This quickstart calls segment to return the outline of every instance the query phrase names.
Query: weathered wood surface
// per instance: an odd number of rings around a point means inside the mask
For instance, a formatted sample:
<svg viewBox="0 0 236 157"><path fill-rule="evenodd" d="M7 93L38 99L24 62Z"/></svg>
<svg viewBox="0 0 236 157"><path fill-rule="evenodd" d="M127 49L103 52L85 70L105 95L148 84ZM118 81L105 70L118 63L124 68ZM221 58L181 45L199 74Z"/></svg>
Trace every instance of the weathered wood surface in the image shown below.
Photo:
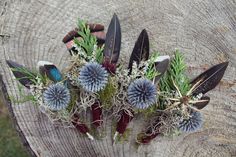
<svg viewBox="0 0 236 157"><path fill-rule="evenodd" d="M61 68L65 67L69 56L66 48L61 41L65 33L74 28L78 16L91 22L97 22L105 24L106 27L115 11L120 19L122 30L122 56L123 58L131 53L133 46L138 35L143 28L147 29L150 35L151 49L170 54L177 48L181 50L186 56L188 65L191 67L190 71L194 77L207 67L229 59L230 63L222 82L217 88L208 94L211 98L211 102L204 110L204 126L200 131L190 134L184 134L178 137L172 138L162 137L158 138L148 146L142 146L137 149L133 147L134 138L139 128L138 122L140 119L136 118L130 126L134 129L129 143L123 144L111 145L111 134L101 141L90 141L73 129L66 129L58 127L52 125L44 115L40 113L36 106L29 103L18 105L12 102L7 103L20 133L32 155L45 157L46 156L64 157L69 156L99 157L103 156L110 157L123 157L150 156L167 157L210 156L219 157L236 156L236 42L236 4L235 0L167 0L163 1L159 0L152 0L148 1L140 0L135 1L129 0L118 0L114 1L104 0L99 1L95 0L87 1L81 0L0 0L0 56L1 60L0 72L3 76L3 80L6 86L7 93L11 96L18 97L17 88L17 84L5 63L5 59L10 59L34 68L38 60L45 60L52 61ZM107 124L107 130L108 134L112 131Z"/></svg>

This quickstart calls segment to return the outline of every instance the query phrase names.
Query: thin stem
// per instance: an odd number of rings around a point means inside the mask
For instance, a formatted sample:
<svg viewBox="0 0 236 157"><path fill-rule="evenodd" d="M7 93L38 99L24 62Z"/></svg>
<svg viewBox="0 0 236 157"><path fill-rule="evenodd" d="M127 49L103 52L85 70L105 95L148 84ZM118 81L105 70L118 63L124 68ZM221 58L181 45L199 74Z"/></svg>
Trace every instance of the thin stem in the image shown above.
<svg viewBox="0 0 236 157"><path fill-rule="evenodd" d="M182 95L179 89L175 83L176 82L172 79L173 84L177 91L180 97L182 97Z"/></svg>
<svg viewBox="0 0 236 157"><path fill-rule="evenodd" d="M164 110L165 111L169 110L181 104L181 102L175 102L174 104Z"/></svg>
<svg viewBox="0 0 236 157"><path fill-rule="evenodd" d="M193 104L197 103L206 102L210 100L197 100L193 101L195 100L190 100L189 103Z"/></svg>

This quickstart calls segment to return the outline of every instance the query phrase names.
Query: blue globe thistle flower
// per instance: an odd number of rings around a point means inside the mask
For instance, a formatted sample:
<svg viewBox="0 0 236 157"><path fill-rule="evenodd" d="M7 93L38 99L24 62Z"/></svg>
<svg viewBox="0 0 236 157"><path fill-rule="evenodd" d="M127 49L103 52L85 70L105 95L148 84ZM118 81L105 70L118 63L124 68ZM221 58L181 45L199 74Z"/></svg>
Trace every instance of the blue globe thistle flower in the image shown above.
<svg viewBox="0 0 236 157"><path fill-rule="evenodd" d="M130 104L137 108L142 109L148 108L148 107L156 102L157 96L156 86L149 80L147 79L142 79L142 78L134 81L129 85L128 90L128 100Z"/></svg>
<svg viewBox="0 0 236 157"><path fill-rule="evenodd" d="M82 87L87 91L93 92L97 92L103 89L106 85L108 81L108 73L103 66L97 63L93 62L92 63L88 63L83 66L80 71L78 79Z"/></svg>
<svg viewBox="0 0 236 157"><path fill-rule="evenodd" d="M196 131L201 128L203 121L202 122L202 117L200 112L192 111L190 114L190 115L189 119L185 119L179 123L179 129L184 132L192 132Z"/></svg>
<svg viewBox="0 0 236 157"><path fill-rule="evenodd" d="M48 109L55 110L60 110L65 109L68 105L70 101L70 93L68 89L63 84L59 83L51 85L44 91L43 96L43 97L45 104L50 108Z"/></svg>

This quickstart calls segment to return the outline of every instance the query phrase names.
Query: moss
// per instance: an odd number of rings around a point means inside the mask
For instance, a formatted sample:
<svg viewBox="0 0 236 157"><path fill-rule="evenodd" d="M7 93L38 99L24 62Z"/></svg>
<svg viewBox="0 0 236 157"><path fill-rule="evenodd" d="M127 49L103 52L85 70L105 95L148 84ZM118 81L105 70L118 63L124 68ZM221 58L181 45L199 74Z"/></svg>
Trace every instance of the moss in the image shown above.
<svg viewBox="0 0 236 157"><path fill-rule="evenodd" d="M96 128L91 124L90 128L90 132L92 136L98 140L106 137L106 132L105 128L102 127Z"/></svg>
<svg viewBox="0 0 236 157"><path fill-rule="evenodd" d="M143 114L145 119L147 119L153 116L153 114L155 114L157 109L157 105L155 104L146 109L137 109L136 112L139 113Z"/></svg>
<svg viewBox="0 0 236 157"><path fill-rule="evenodd" d="M72 111L72 110L76 104L76 102L78 99L78 93L79 91L75 89L71 89L70 91L71 95L71 100L67 108L65 109L69 112Z"/></svg>
<svg viewBox="0 0 236 157"><path fill-rule="evenodd" d="M106 86L103 91L98 92L99 97L102 105L104 109L109 109L112 105L112 99L115 94L117 89L114 84L115 81L111 78L110 77Z"/></svg>
<svg viewBox="0 0 236 157"><path fill-rule="evenodd" d="M33 104L37 104L37 101L35 97L33 96L35 95L29 94L25 94L23 88L25 88L24 86L19 83L17 84L18 88L19 98L17 98L13 96L9 96L9 97L11 101L11 102L20 104L23 103L30 101L34 102L33 103Z"/></svg>
<svg viewBox="0 0 236 157"><path fill-rule="evenodd" d="M179 129L175 128L176 129L172 129L172 130L168 132L163 134L165 136L171 138L181 135L181 131Z"/></svg>
<svg viewBox="0 0 236 157"><path fill-rule="evenodd" d="M128 142L130 134L132 130L131 128L127 128L124 133L125 134L118 134L117 139L117 141L121 143L122 145L124 142Z"/></svg>

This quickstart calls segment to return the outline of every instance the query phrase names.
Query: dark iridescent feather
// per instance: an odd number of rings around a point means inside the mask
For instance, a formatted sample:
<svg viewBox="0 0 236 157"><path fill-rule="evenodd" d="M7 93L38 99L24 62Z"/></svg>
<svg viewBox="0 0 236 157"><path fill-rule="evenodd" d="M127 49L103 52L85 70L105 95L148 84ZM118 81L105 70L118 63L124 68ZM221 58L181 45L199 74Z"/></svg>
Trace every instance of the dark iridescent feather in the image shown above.
<svg viewBox="0 0 236 157"><path fill-rule="evenodd" d="M228 65L228 62L225 62L218 64L212 67L201 74L197 77L191 82L192 86L194 86L197 82L198 84L194 89L192 93L194 95L200 94L200 93L204 94L216 87L217 85L220 81L221 80Z"/></svg>
<svg viewBox="0 0 236 157"><path fill-rule="evenodd" d="M144 60L144 61L148 60L149 56L149 40L147 32L145 29L143 29L138 38L133 49L132 53L130 57L128 69L130 69L130 74L132 71L132 67L134 61L135 63L136 61L137 65L141 62L140 61Z"/></svg>
<svg viewBox="0 0 236 157"><path fill-rule="evenodd" d="M207 100L204 102L199 102L192 105L198 109L201 109L205 107L210 101L210 97L206 96L204 96L199 100Z"/></svg>
<svg viewBox="0 0 236 157"><path fill-rule="evenodd" d="M170 61L170 57L168 56L162 56L158 57L158 59L155 63L156 72L157 70L159 74L155 77L155 82L156 84L163 75L165 73L169 66Z"/></svg>
<svg viewBox="0 0 236 157"><path fill-rule="evenodd" d="M62 80L62 74L61 73L55 65L44 65L45 69L46 69L46 73L49 79L50 79L55 82L63 81Z"/></svg>
<svg viewBox="0 0 236 157"><path fill-rule="evenodd" d="M108 30L106 35L106 39L104 49L104 55L106 63L107 61L112 64L116 64L118 61L119 56L120 52L121 42L121 30L119 20L116 14L114 14L112 19L109 25Z"/></svg>
<svg viewBox="0 0 236 157"><path fill-rule="evenodd" d="M36 79L35 79L37 75L32 72L23 66L15 62L10 60L6 60L6 61L8 65L11 69L14 75L18 80L21 84L27 88L30 88L30 84L31 85L35 84Z"/></svg>

